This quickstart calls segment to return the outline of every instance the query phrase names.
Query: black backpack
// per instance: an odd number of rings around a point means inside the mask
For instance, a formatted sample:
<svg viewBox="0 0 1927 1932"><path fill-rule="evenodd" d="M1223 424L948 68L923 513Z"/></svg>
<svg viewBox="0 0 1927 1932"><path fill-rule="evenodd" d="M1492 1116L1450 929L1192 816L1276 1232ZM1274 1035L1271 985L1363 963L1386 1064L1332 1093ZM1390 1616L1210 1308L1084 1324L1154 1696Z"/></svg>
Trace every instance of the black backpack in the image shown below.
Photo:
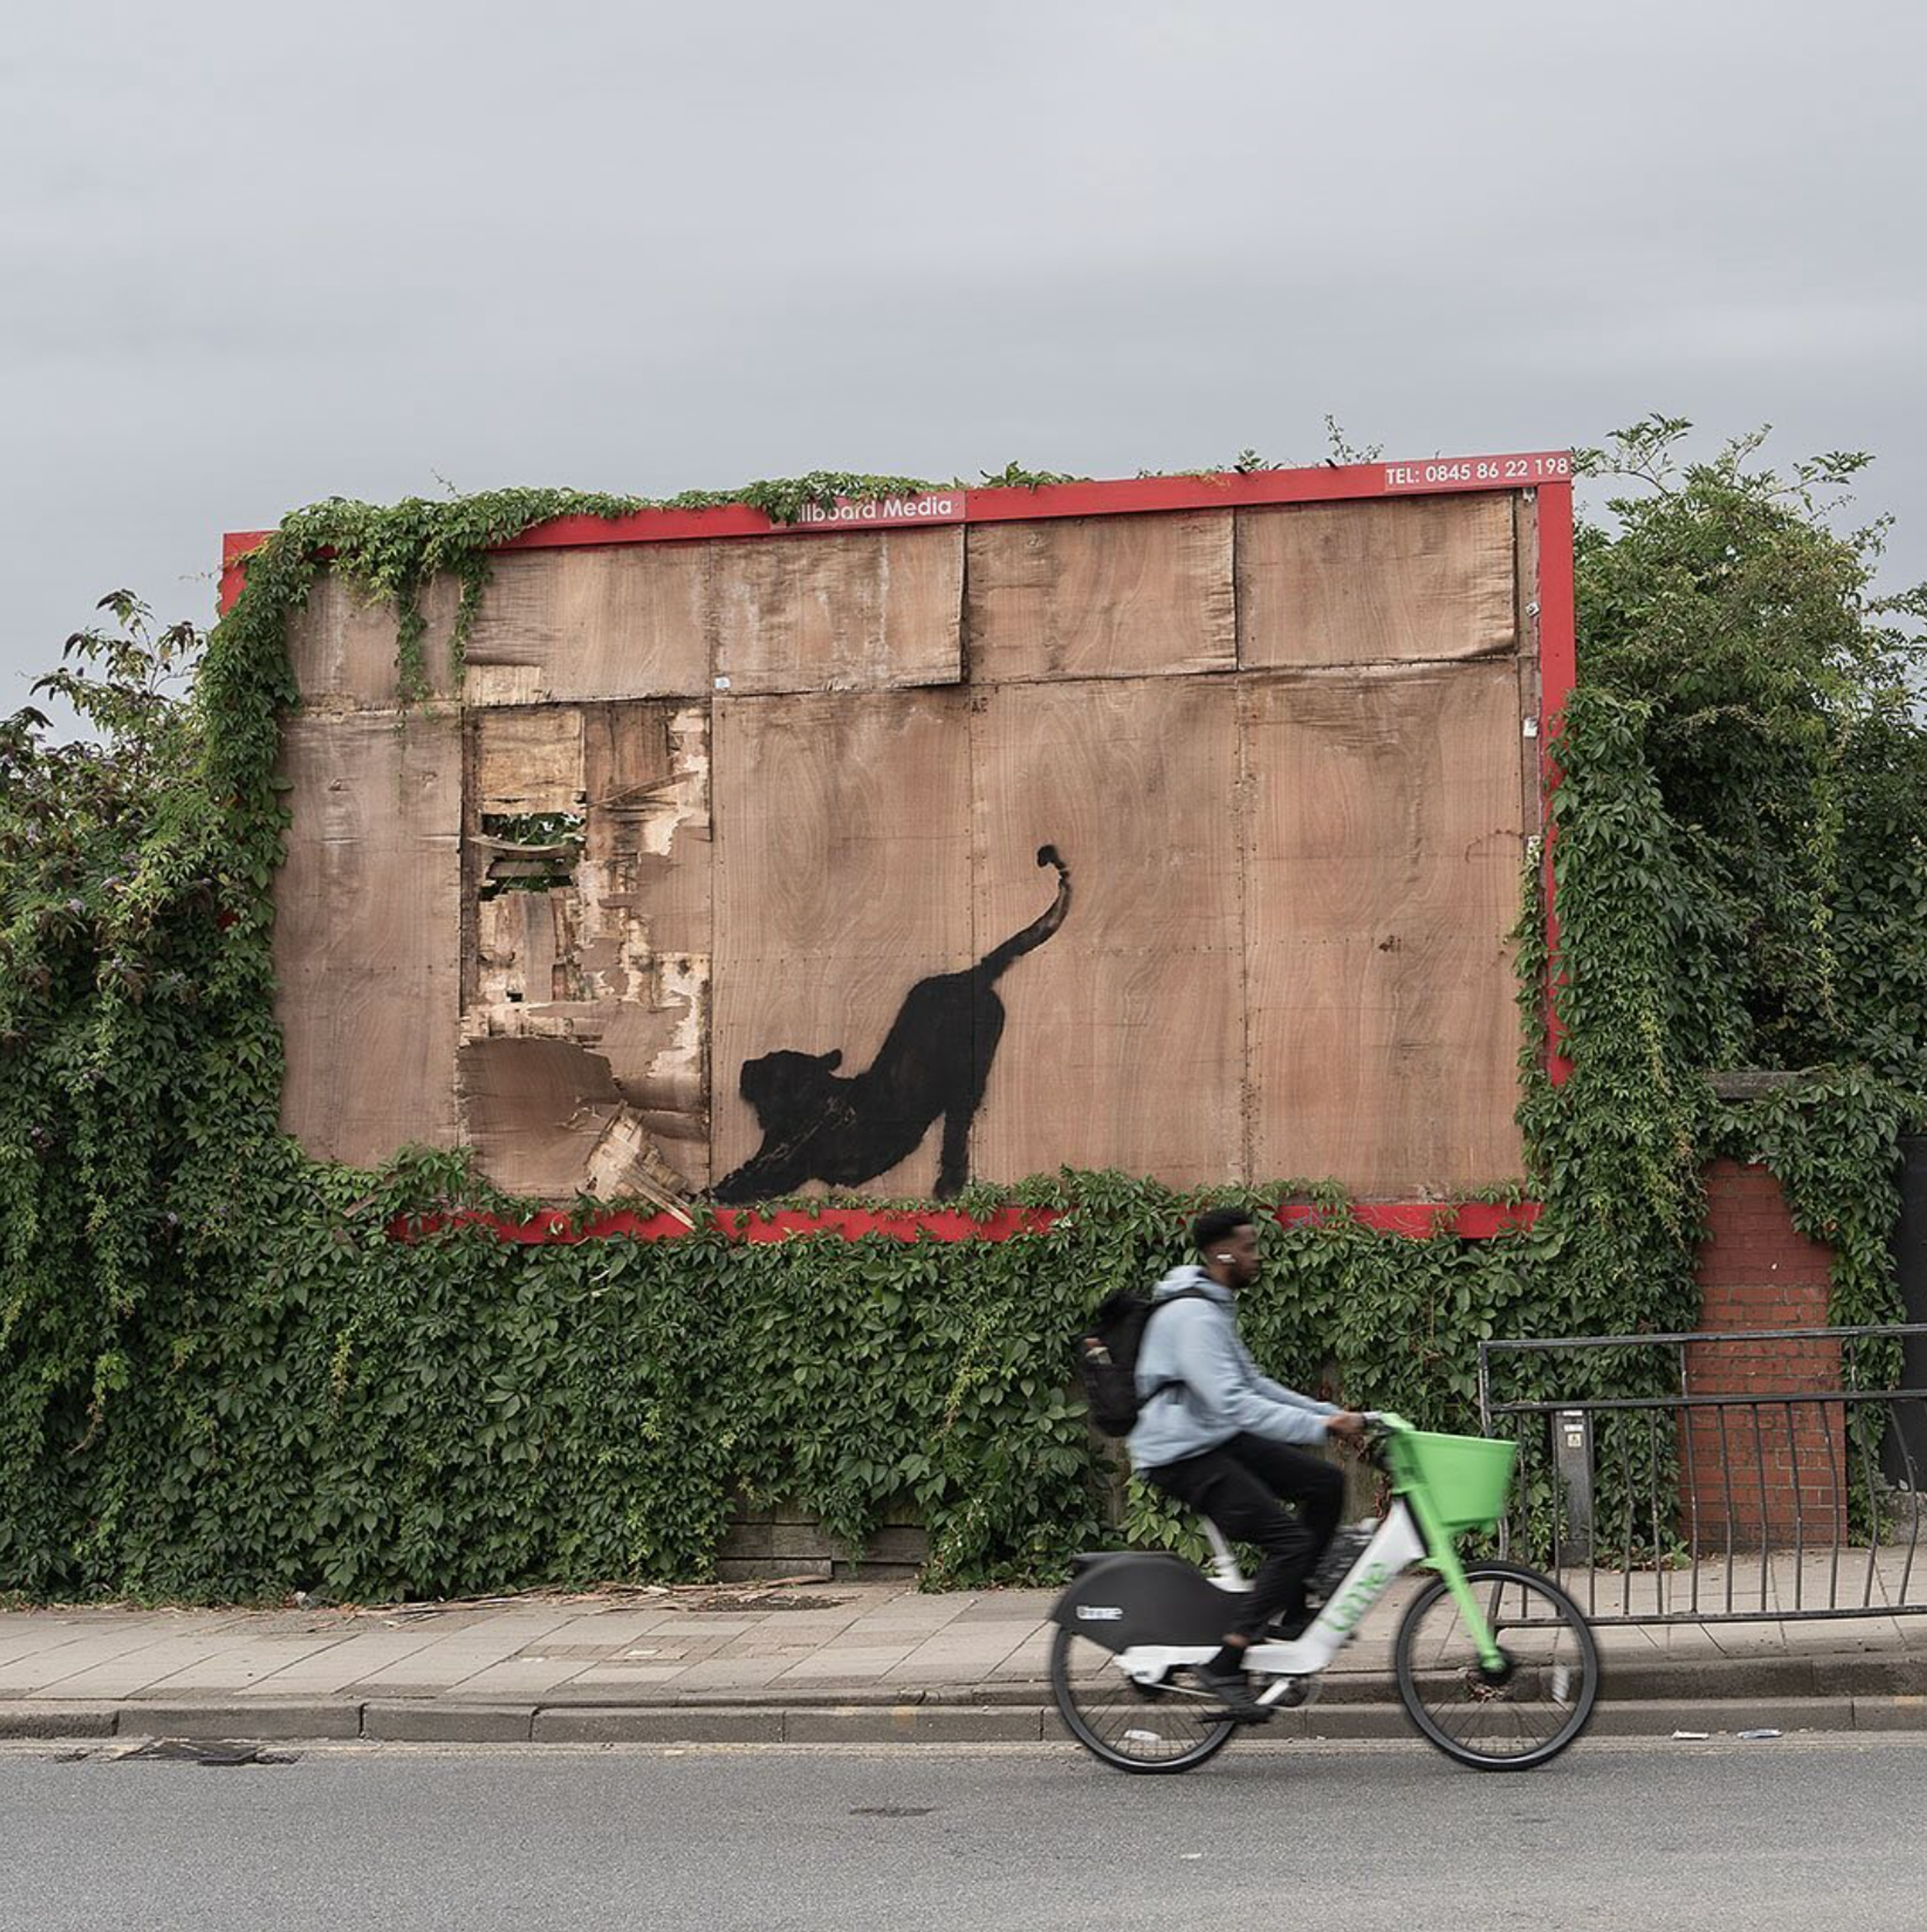
<svg viewBox="0 0 1927 1932"><path fill-rule="evenodd" d="M1142 1406L1136 1390L1135 1370L1147 1324L1154 1312L1180 1300L1207 1298L1201 1289L1191 1287L1156 1301L1135 1291L1122 1290L1107 1297L1095 1310L1090 1328L1075 1338L1076 1363L1093 1425L1103 1434L1113 1437L1127 1436L1136 1424ZM1152 1394L1181 1384L1168 1382Z"/></svg>

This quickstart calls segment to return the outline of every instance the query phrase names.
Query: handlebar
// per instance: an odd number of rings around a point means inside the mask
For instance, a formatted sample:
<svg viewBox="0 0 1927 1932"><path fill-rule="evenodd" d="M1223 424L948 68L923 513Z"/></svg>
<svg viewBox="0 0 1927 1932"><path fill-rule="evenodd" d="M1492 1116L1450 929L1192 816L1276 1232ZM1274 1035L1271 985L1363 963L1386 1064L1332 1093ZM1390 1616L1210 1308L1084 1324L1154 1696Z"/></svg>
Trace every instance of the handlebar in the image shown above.
<svg viewBox="0 0 1927 1932"><path fill-rule="evenodd" d="M1383 1447L1394 1436L1411 1432L1413 1426L1401 1417L1391 1412L1361 1411L1365 1426L1358 1446L1360 1453L1376 1466L1383 1467Z"/></svg>

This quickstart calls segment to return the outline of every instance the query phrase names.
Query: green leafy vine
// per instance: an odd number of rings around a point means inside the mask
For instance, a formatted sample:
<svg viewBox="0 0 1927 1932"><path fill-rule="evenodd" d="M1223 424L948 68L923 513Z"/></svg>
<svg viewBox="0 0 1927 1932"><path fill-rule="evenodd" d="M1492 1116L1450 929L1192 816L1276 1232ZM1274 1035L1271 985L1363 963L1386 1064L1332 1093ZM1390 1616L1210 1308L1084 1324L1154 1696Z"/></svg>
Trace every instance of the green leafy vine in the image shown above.
<svg viewBox="0 0 1927 1932"><path fill-rule="evenodd" d="M271 1599L295 1588L367 1598L703 1573L742 1498L784 1497L859 1544L905 1502L929 1528L934 1582L1048 1577L1122 1508L1125 1533L1168 1540L1182 1528L1122 1486L1067 1387L1067 1338L1101 1296L1179 1259L1191 1198L1134 1176L1062 1173L966 1197L979 1213L1011 1199L1059 1210L1050 1228L1003 1241L617 1240L523 1249L454 1220L402 1240L390 1228L463 1207L516 1211L454 1156L409 1151L378 1174L314 1162L282 1136L270 931L287 812L276 774L281 716L295 701L286 630L326 567L394 608L403 693L430 690L427 588L441 576L459 587L446 648L458 667L496 547L547 518L627 515L640 500L533 489L382 508L334 500L294 514L253 551L241 598L205 643L118 592L46 682L96 735L61 742L34 711L0 722L0 1588L46 1595ZM1655 419L1616 442L1626 493L1579 544L1582 687L1566 715L1550 836L1560 944L1548 950L1541 862L1527 868L1518 936L1527 1175L1488 1192L1544 1202L1536 1225L1485 1241L1375 1234L1338 1210L1302 1227L1263 1222L1267 1268L1242 1317L1259 1358L1284 1378L1452 1427L1473 1423L1481 1339L1691 1326L1701 1163L1722 1149L1766 1159L1785 1182L1800 1226L1834 1246L1836 1316L1890 1317L1894 1146L1927 1117L1927 752L1905 694L1927 598L1872 592L1879 530L1836 532L1827 519L1851 458L1774 477L1744 443L1709 464L1675 466L1678 427ZM820 473L665 500L669 508L746 502L783 520L814 502L931 488L911 479ZM1746 1064L1800 1068L1803 1084L1738 1109L1716 1100L1708 1073ZM1623 1486L1658 1498L1639 1534L1662 1541L1668 1472L1649 1457ZM1262 1208L1292 1194L1341 1211L1339 1190L1284 1181L1237 1197ZM1568 1395L1650 1372L1601 1352ZM1555 1083L1542 1052L1549 1000L1573 1070ZM1035 487L1065 479L1012 466L990 482Z"/></svg>

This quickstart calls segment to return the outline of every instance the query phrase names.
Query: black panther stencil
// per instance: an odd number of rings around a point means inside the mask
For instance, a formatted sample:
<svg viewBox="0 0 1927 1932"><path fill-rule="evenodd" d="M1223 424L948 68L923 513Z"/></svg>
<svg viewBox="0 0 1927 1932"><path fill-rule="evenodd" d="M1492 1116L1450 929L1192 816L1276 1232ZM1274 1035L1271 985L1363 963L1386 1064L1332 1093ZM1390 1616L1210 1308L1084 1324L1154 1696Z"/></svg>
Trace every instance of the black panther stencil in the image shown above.
<svg viewBox="0 0 1927 1932"><path fill-rule="evenodd" d="M994 987L1011 964L1042 944L1062 925L1071 900L1071 873L1053 844L1038 850L1037 864L1056 868L1059 884L1053 904L1041 916L966 970L924 979L913 986L871 1066L853 1078L838 1077L841 1051L816 1055L778 1049L743 1064L739 1090L755 1112L765 1138L757 1153L716 1184L713 1198L724 1204L751 1202L792 1192L810 1180L854 1187L886 1172L910 1155L940 1117L944 1123L937 1196L946 1198L960 1192L967 1180L968 1129L983 1094L1005 1021L1005 1009Z"/></svg>

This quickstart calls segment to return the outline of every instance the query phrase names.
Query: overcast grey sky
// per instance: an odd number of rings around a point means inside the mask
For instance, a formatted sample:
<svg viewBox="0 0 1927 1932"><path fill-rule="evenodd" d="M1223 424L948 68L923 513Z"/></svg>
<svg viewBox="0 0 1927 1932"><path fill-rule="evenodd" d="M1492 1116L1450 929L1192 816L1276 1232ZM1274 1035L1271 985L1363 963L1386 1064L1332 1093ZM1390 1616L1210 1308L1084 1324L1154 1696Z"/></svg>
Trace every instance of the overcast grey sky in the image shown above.
<svg viewBox="0 0 1927 1932"><path fill-rule="evenodd" d="M219 536L329 494L376 498L532 482L658 494L823 466L966 476L1011 460L1101 476L1226 461L1248 444L1275 458L1316 458L1326 411L1392 457L1566 446L1662 408L1722 434L1771 419L1779 454L1861 446L1878 454L1866 502L1899 513L1894 574L1927 576L1927 250L1923 250L1927 10L1914 0L1618 0L1612 6L1220 0L673 5L593 0L541 8L358 0L325 7L76 3L16 10L0 52L0 713L15 708L103 590L130 585L166 616L211 615Z"/></svg>

